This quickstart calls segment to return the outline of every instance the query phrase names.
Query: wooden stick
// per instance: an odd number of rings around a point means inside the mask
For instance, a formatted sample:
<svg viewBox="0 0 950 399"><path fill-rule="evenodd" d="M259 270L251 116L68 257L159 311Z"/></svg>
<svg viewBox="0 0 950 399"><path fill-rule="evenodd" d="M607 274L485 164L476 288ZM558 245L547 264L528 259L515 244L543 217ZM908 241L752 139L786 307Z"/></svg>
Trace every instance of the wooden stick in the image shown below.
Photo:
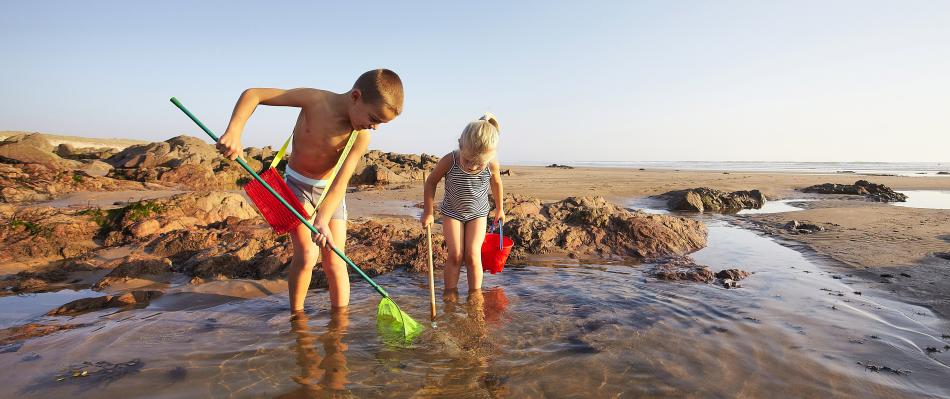
<svg viewBox="0 0 950 399"><path fill-rule="evenodd" d="M428 255L429 288L430 294L431 314L431 318L434 322L437 313L435 296L434 283L433 253L432 251L431 226L427 226Z"/></svg>

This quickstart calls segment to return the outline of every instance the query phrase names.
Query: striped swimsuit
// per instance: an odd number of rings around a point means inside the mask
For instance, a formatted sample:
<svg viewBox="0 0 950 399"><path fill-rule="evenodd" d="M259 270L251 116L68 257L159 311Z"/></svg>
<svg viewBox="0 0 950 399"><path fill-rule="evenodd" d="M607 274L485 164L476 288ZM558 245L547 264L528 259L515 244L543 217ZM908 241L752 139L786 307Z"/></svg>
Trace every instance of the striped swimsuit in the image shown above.
<svg viewBox="0 0 950 399"><path fill-rule="evenodd" d="M453 165L445 176L445 195L440 207L440 212L444 215L465 223L475 219L487 216L490 210L490 204L488 198L491 174L489 166L481 171L473 174L465 172L458 163L457 153L453 151Z"/></svg>

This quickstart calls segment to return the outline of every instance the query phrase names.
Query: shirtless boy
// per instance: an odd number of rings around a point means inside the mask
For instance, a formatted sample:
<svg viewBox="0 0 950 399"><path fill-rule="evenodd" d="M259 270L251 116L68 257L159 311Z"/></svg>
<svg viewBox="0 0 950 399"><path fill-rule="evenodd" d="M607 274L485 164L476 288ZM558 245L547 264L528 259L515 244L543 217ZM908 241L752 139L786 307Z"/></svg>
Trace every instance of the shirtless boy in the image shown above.
<svg viewBox="0 0 950 399"><path fill-rule="evenodd" d="M331 305L334 309L348 306L350 286L346 264L330 250L330 245L344 251L347 213L344 198L348 183L357 164L366 151L370 140L369 131L392 120L401 113L403 105L403 87L398 75L388 69L377 69L363 73L348 92L338 93L309 88L290 89L252 88L244 91L235 106L228 128L217 144L219 151L232 160L242 154L241 136L244 126L258 105L298 107L300 111L294 128L290 159L285 174L288 185L310 214L312 224L319 233L313 236L308 228L301 224L290 232L294 252L288 278L291 313L302 311L314 266L320 258L328 280ZM350 152L332 181L327 181L351 134L359 132ZM329 190L314 213L315 202L320 198L323 190Z"/></svg>

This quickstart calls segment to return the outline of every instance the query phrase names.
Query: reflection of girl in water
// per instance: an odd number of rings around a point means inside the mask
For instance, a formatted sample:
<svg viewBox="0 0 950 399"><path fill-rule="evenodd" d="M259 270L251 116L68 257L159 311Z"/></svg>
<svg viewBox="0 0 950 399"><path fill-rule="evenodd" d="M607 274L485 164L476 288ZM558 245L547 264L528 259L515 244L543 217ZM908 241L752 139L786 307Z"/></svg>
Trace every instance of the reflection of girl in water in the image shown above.
<svg viewBox="0 0 950 399"><path fill-rule="evenodd" d="M333 310L326 331L317 338L310 332L307 315L302 311L294 313L290 320L292 332L296 334L296 341L297 363L300 368L300 374L291 378L300 385L300 389L277 397L282 398L325 398L352 397L352 393L346 389L348 370L344 353L349 347L341 341L349 324L347 308ZM322 343L325 355L321 358L316 348L317 339Z"/></svg>

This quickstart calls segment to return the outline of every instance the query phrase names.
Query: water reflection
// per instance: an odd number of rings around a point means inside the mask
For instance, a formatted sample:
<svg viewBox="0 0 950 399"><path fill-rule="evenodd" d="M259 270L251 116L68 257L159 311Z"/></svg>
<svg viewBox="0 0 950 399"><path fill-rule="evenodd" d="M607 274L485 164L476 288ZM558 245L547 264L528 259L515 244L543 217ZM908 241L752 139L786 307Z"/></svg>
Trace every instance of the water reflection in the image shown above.
<svg viewBox="0 0 950 399"><path fill-rule="evenodd" d="M349 323L348 308L332 309L330 321L322 334L317 335L312 332L308 322L308 317L305 312L297 312L290 318L291 330L295 335L296 364L299 368L299 374L291 378L300 386L294 391L278 396L278 398L327 398L352 397L352 393L346 388L348 371L346 358L344 352L348 350L348 345L343 342ZM322 346L324 355L321 357L317 347L318 343Z"/></svg>

